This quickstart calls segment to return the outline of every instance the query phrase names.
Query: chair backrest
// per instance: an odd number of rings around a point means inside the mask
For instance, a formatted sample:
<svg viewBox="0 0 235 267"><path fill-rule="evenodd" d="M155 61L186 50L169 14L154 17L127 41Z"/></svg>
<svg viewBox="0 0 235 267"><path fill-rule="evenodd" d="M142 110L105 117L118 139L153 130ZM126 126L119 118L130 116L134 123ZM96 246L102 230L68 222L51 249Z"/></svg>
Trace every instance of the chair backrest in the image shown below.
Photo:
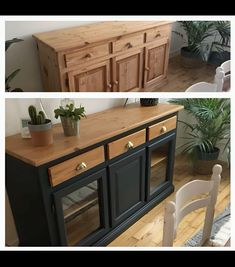
<svg viewBox="0 0 235 267"><path fill-rule="evenodd" d="M173 242L176 236L177 228L181 220L188 214L193 211L203 207L207 207L206 212L201 243L204 244L210 238L214 216L214 212L215 206L217 199L218 190L221 178L222 166L217 164L213 166L211 180L209 181L199 180L195 180L190 182L186 184L182 187L176 192L175 201L171 201L166 204L165 211L163 233L163 239L162 246L173 246ZM192 198L201 194L205 194L208 193L208 196L204 198L200 198L189 201L193 199Z"/></svg>
<svg viewBox="0 0 235 267"><path fill-rule="evenodd" d="M223 62L220 67L221 67L225 74L229 73L230 72L231 60L230 60Z"/></svg>
<svg viewBox="0 0 235 267"><path fill-rule="evenodd" d="M218 88L217 90L218 92L223 91L229 91L230 89L230 60L228 60L221 64L221 66L217 67L215 76L214 81L214 82L218 84Z"/></svg>

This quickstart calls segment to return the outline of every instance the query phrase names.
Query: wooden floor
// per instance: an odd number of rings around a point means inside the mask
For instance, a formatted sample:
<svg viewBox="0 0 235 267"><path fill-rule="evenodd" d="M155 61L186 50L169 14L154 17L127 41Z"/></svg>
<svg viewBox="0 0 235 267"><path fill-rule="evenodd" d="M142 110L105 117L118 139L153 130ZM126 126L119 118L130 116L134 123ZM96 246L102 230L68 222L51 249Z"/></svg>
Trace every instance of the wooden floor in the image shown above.
<svg viewBox="0 0 235 267"><path fill-rule="evenodd" d="M167 198L145 215L138 221L109 244L108 246L129 247L129 246L138 247L142 247L146 246L151 247L157 247L162 245L163 218L164 214L164 209L166 202L172 200L175 194L174 192ZM175 239L174 246L181 246L200 229L202 228L204 220L205 211L204 209L200 209L187 215L180 224L177 231L177 238ZM192 168L190 167L185 158L181 156L176 157L174 172L174 178L175 192L184 184L195 179L210 179L210 175L206 176L202 175L193 174ZM224 209L230 202L230 175L226 164L223 164L223 169L221 182L216 207L215 216L224 210Z"/></svg>
<svg viewBox="0 0 235 267"><path fill-rule="evenodd" d="M169 62L168 73L168 83L162 87L156 89L157 92L183 92L190 86L195 83L203 81L208 82L213 82L216 67L215 65L205 64L202 67L198 68L186 68L182 67L181 61L181 57L180 56L176 56L176 57L171 58Z"/></svg>

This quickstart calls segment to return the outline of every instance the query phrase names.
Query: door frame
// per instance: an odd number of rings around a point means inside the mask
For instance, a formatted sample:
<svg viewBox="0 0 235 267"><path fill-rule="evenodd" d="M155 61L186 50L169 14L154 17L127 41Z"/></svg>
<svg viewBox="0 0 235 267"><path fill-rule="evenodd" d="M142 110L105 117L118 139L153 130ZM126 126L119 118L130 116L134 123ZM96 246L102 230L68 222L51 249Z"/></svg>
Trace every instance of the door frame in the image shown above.
<svg viewBox="0 0 235 267"><path fill-rule="evenodd" d="M99 204L100 218L101 228L90 234L86 237L81 240L77 245L89 245L95 242L100 238L106 233L107 233L109 228L108 219L109 215L108 214L108 206L107 185L107 181L106 168L96 172L86 177L79 180L73 184L65 187L53 193L56 214L56 218L57 222L60 241L60 245L64 246L68 246L66 234L66 231L64 219L62 206L61 202L61 198L70 193L96 180L98 184L98 192Z"/></svg>
<svg viewBox="0 0 235 267"><path fill-rule="evenodd" d="M153 139L153 142L149 145L147 147L147 168L146 195L146 200L149 201L156 197L163 191L168 187L172 185L173 179L173 172L175 156L176 135L176 130L173 130L168 133L164 135L157 138ZM167 159L166 174L166 181L160 185L158 187L150 196L150 188L151 168L151 155L152 151L165 144L169 143Z"/></svg>

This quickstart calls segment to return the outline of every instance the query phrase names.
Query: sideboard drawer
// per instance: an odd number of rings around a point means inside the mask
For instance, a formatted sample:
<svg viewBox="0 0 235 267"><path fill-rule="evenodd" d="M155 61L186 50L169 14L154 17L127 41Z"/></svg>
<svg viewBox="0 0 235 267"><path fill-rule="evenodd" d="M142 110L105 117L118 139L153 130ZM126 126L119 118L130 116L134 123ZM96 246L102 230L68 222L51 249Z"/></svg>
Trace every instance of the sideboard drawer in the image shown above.
<svg viewBox="0 0 235 267"><path fill-rule="evenodd" d="M88 170L105 161L104 154L104 148L105 147L101 146L97 148L82 154L71 159L67 160L48 169L50 181L51 186L55 186L71 178Z"/></svg>
<svg viewBox="0 0 235 267"><path fill-rule="evenodd" d="M100 57L109 55L109 43L104 43L106 44L99 45L89 48L85 48L78 51L65 54L65 58L66 64L67 67L71 67L78 64L83 64Z"/></svg>
<svg viewBox="0 0 235 267"><path fill-rule="evenodd" d="M175 115L174 117L170 118L153 125L149 127L148 128L148 134L149 138L147 139L151 140L155 138L172 130L176 128L177 118Z"/></svg>
<svg viewBox="0 0 235 267"><path fill-rule="evenodd" d="M169 37L171 33L171 26L169 25L164 25L166 26L162 26L151 29L146 32L146 42L149 42L157 40L162 38Z"/></svg>
<svg viewBox="0 0 235 267"><path fill-rule="evenodd" d="M108 158L111 159L124 153L131 149L136 147L146 142L146 130L144 129L142 130L137 132L129 135L125 137L119 139L108 144Z"/></svg>
<svg viewBox="0 0 235 267"><path fill-rule="evenodd" d="M113 42L113 52L115 53L117 52L126 51L130 49L138 46L143 44L144 42L144 34L142 33L134 35L127 37L125 37L125 36L118 40Z"/></svg>

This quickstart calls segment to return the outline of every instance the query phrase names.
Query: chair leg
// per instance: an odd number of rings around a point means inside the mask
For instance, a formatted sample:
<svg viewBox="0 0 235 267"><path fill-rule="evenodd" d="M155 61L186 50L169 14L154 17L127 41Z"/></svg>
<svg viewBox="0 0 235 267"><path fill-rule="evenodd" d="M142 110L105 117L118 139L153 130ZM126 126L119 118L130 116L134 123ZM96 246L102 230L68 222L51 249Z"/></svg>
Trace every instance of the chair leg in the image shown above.
<svg viewBox="0 0 235 267"><path fill-rule="evenodd" d="M171 201L166 205L165 210L164 222L163 231L163 239L162 246L166 246L169 247L173 246L173 244L175 233L175 203Z"/></svg>

